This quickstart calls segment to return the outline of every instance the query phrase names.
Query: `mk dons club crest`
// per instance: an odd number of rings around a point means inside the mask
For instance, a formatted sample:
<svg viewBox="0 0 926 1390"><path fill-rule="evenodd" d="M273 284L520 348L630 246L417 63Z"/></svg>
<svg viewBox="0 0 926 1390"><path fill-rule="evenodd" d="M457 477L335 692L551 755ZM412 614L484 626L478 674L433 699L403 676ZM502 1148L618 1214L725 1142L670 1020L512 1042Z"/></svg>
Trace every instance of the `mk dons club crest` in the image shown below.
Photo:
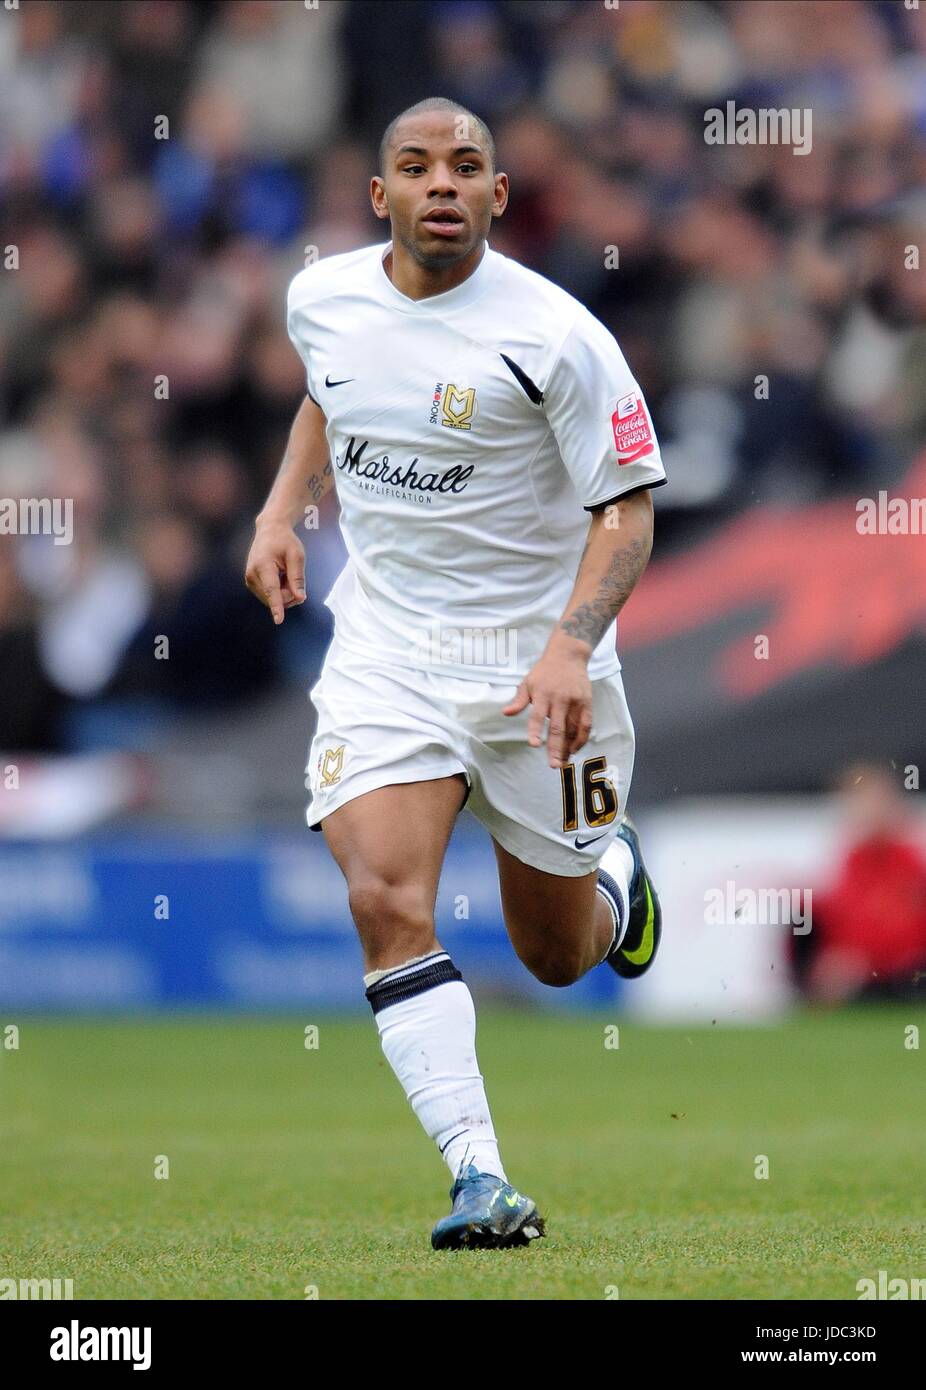
<svg viewBox="0 0 926 1390"><path fill-rule="evenodd" d="M440 423L446 427L469 430L476 413L476 388L461 389L449 382L446 386L439 382L435 386L432 401L431 423L435 423L439 415Z"/></svg>
<svg viewBox="0 0 926 1390"><path fill-rule="evenodd" d="M320 788L327 788L336 784L340 779L343 768L345 744L333 749L326 749L318 761L319 783Z"/></svg>

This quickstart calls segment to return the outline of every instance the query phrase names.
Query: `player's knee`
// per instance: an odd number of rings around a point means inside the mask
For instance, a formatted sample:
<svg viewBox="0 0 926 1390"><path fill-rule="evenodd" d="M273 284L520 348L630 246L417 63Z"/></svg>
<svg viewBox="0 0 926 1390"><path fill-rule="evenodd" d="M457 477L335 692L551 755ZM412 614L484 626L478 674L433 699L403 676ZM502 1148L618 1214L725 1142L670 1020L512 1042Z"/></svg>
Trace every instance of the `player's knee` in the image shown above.
<svg viewBox="0 0 926 1390"><path fill-rule="evenodd" d="M409 957L428 947L433 936L433 916L424 895L416 885L390 882L380 877L365 877L349 885L349 903L354 922L368 950L375 952L380 948L393 949L407 944Z"/></svg>
<svg viewBox="0 0 926 1390"><path fill-rule="evenodd" d="M519 951L520 958L531 973L543 984L554 987L566 987L576 982L585 972L586 964L580 953L565 946L552 948L544 944L535 950Z"/></svg>

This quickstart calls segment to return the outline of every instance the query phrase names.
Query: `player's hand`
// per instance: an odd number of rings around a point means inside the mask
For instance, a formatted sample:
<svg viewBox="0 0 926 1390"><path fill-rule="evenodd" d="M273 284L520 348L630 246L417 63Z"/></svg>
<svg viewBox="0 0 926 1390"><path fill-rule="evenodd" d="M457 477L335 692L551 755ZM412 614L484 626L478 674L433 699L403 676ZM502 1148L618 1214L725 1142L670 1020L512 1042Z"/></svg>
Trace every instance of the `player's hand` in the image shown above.
<svg viewBox="0 0 926 1390"><path fill-rule="evenodd" d="M305 601L305 561L304 548L290 525L279 521L257 519L255 535L246 562L245 581L248 589L269 609L276 624L283 623L285 609Z"/></svg>
<svg viewBox="0 0 926 1390"><path fill-rule="evenodd" d="M545 721L549 720L547 754L550 768L566 766L571 755L585 745L592 729L592 691L587 666L590 649L585 643L565 639L563 644L550 646L520 684L514 698L502 711L506 716L518 715L530 704L531 710L528 722L528 744L538 748L542 744Z"/></svg>

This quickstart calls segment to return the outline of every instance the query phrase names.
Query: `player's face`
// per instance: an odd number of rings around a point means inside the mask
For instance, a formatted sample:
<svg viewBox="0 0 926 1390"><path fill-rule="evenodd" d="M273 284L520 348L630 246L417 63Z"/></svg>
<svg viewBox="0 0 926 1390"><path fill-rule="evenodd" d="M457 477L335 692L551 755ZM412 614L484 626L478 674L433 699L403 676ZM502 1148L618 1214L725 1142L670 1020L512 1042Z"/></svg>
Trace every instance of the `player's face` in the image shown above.
<svg viewBox="0 0 926 1390"><path fill-rule="evenodd" d="M401 244L420 265L431 269L454 264L471 254L487 235L492 219L501 215L507 201L507 176L492 173L491 162L474 124L449 112L425 112L400 123L392 143L384 179L373 178L373 202L378 215L391 219L393 240Z"/></svg>

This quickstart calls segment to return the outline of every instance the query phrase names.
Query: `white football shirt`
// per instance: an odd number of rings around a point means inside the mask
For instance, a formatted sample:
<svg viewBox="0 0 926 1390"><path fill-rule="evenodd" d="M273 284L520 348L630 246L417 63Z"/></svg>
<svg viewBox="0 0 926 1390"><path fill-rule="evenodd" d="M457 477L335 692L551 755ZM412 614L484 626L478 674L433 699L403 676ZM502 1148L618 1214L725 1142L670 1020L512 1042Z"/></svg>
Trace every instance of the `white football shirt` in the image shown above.
<svg viewBox="0 0 926 1390"><path fill-rule="evenodd" d="M601 322L561 287L487 246L474 273L450 291L415 301L395 288L383 264L390 242L320 260L297 274L289 287L286 326L306 368L308 392L324 411L348 561L327 598L339 642L371 659L415 666L430 664L457 676L507 682L519 680L539 658L570 597L594 507L666 480L647 406L616 342ZM593 679L619 670L613 622L588 662Z"/></svg>

